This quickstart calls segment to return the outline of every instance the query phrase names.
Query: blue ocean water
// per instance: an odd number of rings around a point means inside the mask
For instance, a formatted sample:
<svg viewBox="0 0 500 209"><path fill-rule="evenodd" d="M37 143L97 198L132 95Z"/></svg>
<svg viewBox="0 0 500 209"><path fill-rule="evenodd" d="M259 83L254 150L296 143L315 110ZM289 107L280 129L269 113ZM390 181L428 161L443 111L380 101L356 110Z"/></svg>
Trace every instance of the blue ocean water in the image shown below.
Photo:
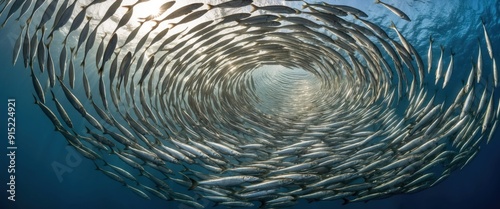
<svg viewBox="0 0 500 209"><path fill-rule="evenodd" d="M0 34L0 106L0 131L1 142L0 153L0 208L98 208L188 208L173 202L166 202L157 198L146 200L95 170L92 162L76 154L74 150L68 146L62 135L54 131L54 127L37 106L33 104L33 89L28 70L24 68L19 60L15 67L11 65L12 49L17 33L3 29ZM434 61L437 62L438 45L451 46L456 53L457 58L452 84L461 87L461 67L465 65L463 74L470 71L470 57L477 57L477 37L485 44L479 16L485 20L493 46L493 51L500 55L500 22L499 17L500 5L499 1L452 0L442 1L386 1L386 2L396 6L407 13L412 19L412 23L406 23L384 8L369 1L330 1L333 3L354 5L368 13L374 22L389 26L390 20L394 21L400 30L423 56L427 52L428 38L431 33L435 40ZM342 205L342 201L309 203L301 201L293 208L337 208L348 209L361 208L412 209L422 208L431 209L452 208L456 209L477 208L500 208L500 202L496 199L500 193L500 154L497 150L500 145L500 131L498 129L489 145L483 144L479 153L464 169L455 171L443 182L429 189L413 194L397 195L386 199ZM7 146L7 101L10 97L16 99L16 123L15 202L7 200L8 167ZM71 171L58 176L52 166L64 166ZM490 62L485 60L485 65L490 66ZM485 46L482 55L486 55ZM205 208L211 208L211 203ZM391 38L396 34L390 33Z"/></svg>

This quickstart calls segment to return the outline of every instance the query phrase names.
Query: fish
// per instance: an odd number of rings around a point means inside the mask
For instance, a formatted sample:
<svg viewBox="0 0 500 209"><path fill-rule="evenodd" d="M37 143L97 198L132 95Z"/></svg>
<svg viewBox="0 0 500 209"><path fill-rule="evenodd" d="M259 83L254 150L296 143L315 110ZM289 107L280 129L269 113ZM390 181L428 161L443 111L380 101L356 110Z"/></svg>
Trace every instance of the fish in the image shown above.
<svg viewBox="0 0 500 209"><path fill-rule="evenodd" d="M214 8L232 8L241 7L249 5L253 3L253 0L228 0L230 1L223 2L216 5L208 4L207 5L208 9L210 10Z"/></svg>
<svg viewBox="0 0 500 209"><path fill-rule="evenodd" d="M14 19L17 21L19 21L19 19L26 13L28 9L31 5L32 4L32 0L28 0L28 2L25 2L22 7L20 11L20 13L18 17L19 18Z"/></svg>
<svg viewBox="0 0 500 209"><path fill-rule="evenodd" d="M443 88L445 88L451 77L451 75L453 70L454 60L454 56L455 54L452 50L451 52L451 56L449 64L447 70L445 74L443 85Z"/></svg>
<svg viewBox="0 0 500 209"><path fill-rule="evenodd" d="M65 77L66 69L67 52L68 51L64 48L61 52L59 56L59 66L60 74L59 76L63 78Z"/></svg>
<svg viewBox="0 0 500 209"><path fill-rule="evenodd" d="M12 63L13 67L16 63L18 58L22 47L22 43L23 37L22 37L24 30L24 26L21 26L21 32L20 32L18 37L14 46L13 52Z"/></svg>
<svg viewBox="0 0 500 209"><path fill-rule="evenodd" d="M157 24L166 20L173 19L181 16L186 15L199 8L203 6L205 4L201 3L192 3L179 8L171 13L161 20L152 20L158 23ZM209 9L210 11L210 6Z"/></svg>
<svg viewBox="0 0 500 209"><path fill-rule="evenodd" d="M75 73L73 59L71 56L73 55L74 48L71 48L70 53L71 57L70 55L70 61L68 69L68 76L70 87L70 88L74 89ZM61 75L60 77L62 77Z"/></svg>
<svg viewBox="0 0 500 209"><path fill-rule="evenodd" d="M431 34L431 36L429 36L429 46L427 56L427 62L428 60L427 65L428 65L427 69L427 73L430 73L431 72L432 64L433 51L432 50L432 44L434 41Z"/></svg>
<svg viewBox="0 0 500 209"><path fill-rule="evenodd" d="M83 22L86 18L86 11L87 7L81 7L82 9L76 16L72 22L71 26L70 27L69 31L66 35L62 43L64 44L62 45L66 45L67 40L69 36L70 33L74 31L79 27L81 26ZM65 15L69 15L70 14L65 14ZM65 24L61 24L61 26L63 25ZM52 32L53 33L55 30L52 31ZM67 12L69 13L69 11Z"/></svg>
<svg viewBox="0 0 500 209"><path fill-rule="evenodd" d="M198 182L194 180L190 180L193 182L190 188L190 191L198 186L206 185L229 186L236 185L247 182L253 182L260 181L260 178L252 176L232 176L228 177L223 177L216 179L207 180Z"/></svg>
<svg viewBox="0 0 500 209"><path fill-rule="evenodd" d="M26 1L22 0L15 0L12 5L8 13L6 18L3 22L1 26L1 28L3 28L9 19L13 14L15 12L20 8L21 8Z"/></svg>
<svg viewBox="0 0 500 209"><path fill-rule="evenodd" d="M56 75L55 68L52 56L51 55L50 50L47 50L47 61L46 64L47 68L47 72L49 76L49 83L50 87L54 87L56 82ZM47 49L51 48L50 47L50 43L49 42L46 46Z"/></svg>
<svg viewBox="0 0 500 209"><path fill-rule="evenodd" d="M98 73L101 74L104 69L104 66L106 62L110 59L114 52L114 51L116 48L118 40L116 33L113 33L113 35L111 39L109 41L104 52L104 53L101 66L99 69ZM100 62L95 62L98 63Z"/></svg>
<svg viewBox="0 0 500 209"><path fill-rule="evenodd" d="M38 79L34 73L32 68L31 70L31 75L33 86L40 102L44 104L45 104L45 94L43 89Z"/></svg>
<svg viewBox="0 0 500 209"><path fill-rule="evenodd" d="M34 103L40 107L46 116L50 119L52 123L55 127L56 130L63 130L63 126L62 124L57 117L54 112L44 104L37 100L35 96L33 94L34 101L35 101Z"/></svg>
<svg viewBox="0 0 500 209"><path fill-rule="evenodd" d="M154 64L154 56L152 56L147 62L145 65L143 72L140 79L138 83L140 85L142 85L143 82L146 77L152 69Z"/></svg>
<svg viewBox="0 0 500 209"><path fill-rule="evenodd" d="M58 101L55 95L51 89L52 98L56 105L56 107L59 113L68 127L73 128L73 124L71 119L70 117L64 108Z"/></svg>
<svg viewBox="0 0 500 209"><path fill-rule="evenodd" d="M445 47L441 46L440 45L441 53L436 70L435 75L435 84L437 84L437 83L441 77L442 76L443 60L444 48Z"/></svg>
<svg viewBox="0 0 500 209"><path fill-rule="evenodd" d="M481 45L479 43L478 47L479 46L478 56L477 60L476 73L476 82L479 83L481 79L483 67L483 62Z"/></svg>
<svg viewBox="0 0 500 209"><path fill-rule="evenodd" d="M125 185L126 187L130 189L135 193L142 197L142 198L150 200L151 198L143 191L137 188L133 187L129 185Z"/></svg>
<svg viewBox="0 0 500 209"><path fill-rule="evenodd" d="M96 169L100 171L110 178L126 186L127 185L124 179L117 174L113 172L105 170L104 170L96 164L95 163Z"/></svg>
<svg viewBox="0 0 500 209"><path fill-rule="evenodd" d="M279 5L273 6L256 6L254 3L250 4L252 7L252 11L251 9L250 13L256 12L254 11L259 10L267 11L275 13L292 14L299 14L300 12L299 10L286 6Z"/></svg>
<svg viewBox="0 0 500 209"><path fill-rule="evenodd" d="M484 20L481 17L482 28L483 26L483 31L485 38L487 48L488 52L489 55L492 60L493 58L493 52L490 38L486 28Z"/></svg>
<svg viewBox="0 0 500 209"><path fill-rule="evenodd" d="M45 9L41 19L38 25L37 30L44 27L47 22L52 19L52 17L56 9L57 3L59 3L55 1L51 1ZM61 8L65 7L69 1L65 1L61 6Z"/></svg>
<svg viewBox="0 0 500 209"><path fill-rule="evenodd" d="M72 14L76 6L76 3L79 2L75 0L69 7L65 9L63 13L61 14L60 18L57 18L57 22L55 22L53 27L50 33L49 34L49 38L51 38L53 37L53 33L67 23L71 17ZM62 6L61 8L63 8ZM58 16L57 14L56 16ZM83 19L82 17L81 19Z"/></svg>
<svg viewBox="0 0 500 209"><path fill-rule="evenodd" d="M492 68L493 74L494 86L497 87L498 85L498 74L497 70L496 59L493 59L492 62Z"/></svg>
<svg viewBox="0 0 500 209"><path fill-rule="evenodd" d="M382 5L401 18L409 22L411 21L409 17L403 12L399 9L395 7L385 3L380 0L375 0L376 5L377 4L381 4Z"/></svg>
<svg viewBox="0 0 500 209"><path fill-rule="evenodd" d="M79 36L77 46L75 51L74 49L74 53L76 53L85 40L86 40L88 32L89 32L90 28L90 22L92 18L93 17L86 16L87 23L85 25L81 31Z"/></svg>
<svg viewBox="0 0 500 209"><path fill-rule="evenodd" d="M29 63L30 45L29 33L27 29L26 32L24 36L22 47L22 56L23 54L24 67L27 68Z"/></svg>
<svg viewBox="0 0 500 209"><path fill-rule="evenodd" d="M202 9L204 10L199 10L192 12L187 15L182 19L179 22L175 23L171 23L170 26L171 26L170 29L178 25L184 24L195 20L200 18L205 15L208 11L208 9Z"/></svg>
<svg viewBox="0 0 500 209"><path fill-rule="evenodd" d="M58 77L58 79L60 83L66 97L77 111L83 116L87 114L85 109L83 105L80 101L65 85L60 77Z"/></svg>

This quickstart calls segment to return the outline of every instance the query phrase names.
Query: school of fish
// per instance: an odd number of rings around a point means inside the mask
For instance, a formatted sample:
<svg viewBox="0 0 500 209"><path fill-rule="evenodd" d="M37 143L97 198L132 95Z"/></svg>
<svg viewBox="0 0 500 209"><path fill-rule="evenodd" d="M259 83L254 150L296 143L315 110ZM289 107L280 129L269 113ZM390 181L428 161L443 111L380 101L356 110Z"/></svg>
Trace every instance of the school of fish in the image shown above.
<svg viewBox="0 0 500 209"><path fill-rule="evenodd" d="M477 16L479 42L470 66L454 66L455 55L450 46L438 46L430 33L428 52L417 51L393 23L387 20L385 28L371 21L366 13L354 7L313 1L282 1L278 4L251 0L199 1L152 0L77 0L55 1L33 0L1 0L0 5L1 28L19 31L12 52L12 65L21 62L31 73L34 101L71 146L85 157L93 161L97 170L145 199L156 198L177 202L196 208L205 208L199 201L208 200L220 206L275 208L292 206L303 200L310 202L336 200L346 203L385 198L393 195L419 191L439 183L453 171L463 167L478 153L480 146L490 141L497 126L500 109L494 93L498 83L496 60L485 22ZM393 5L377 0L372 3L388 15L409 22L411 18ZM453 70L467 73L462 82L450 80ZM456 88L455 95L443 95L442 90Z"/></svg>

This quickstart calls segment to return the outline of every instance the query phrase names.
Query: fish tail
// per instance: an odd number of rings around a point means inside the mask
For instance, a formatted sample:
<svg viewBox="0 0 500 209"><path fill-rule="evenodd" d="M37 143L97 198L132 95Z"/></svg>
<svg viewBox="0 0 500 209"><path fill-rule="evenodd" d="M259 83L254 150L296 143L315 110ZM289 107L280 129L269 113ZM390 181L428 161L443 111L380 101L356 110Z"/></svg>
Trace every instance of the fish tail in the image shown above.
<svg viewBox="0 0 500 209"><path fill-rule="evenodd" d="M429 38L430 43L433 43L434 42L434 38L433 40L432 35L430 35Z"/></svg>
<svg viewBox="0 0 500 209"><path fill-rule="evenodd" d="M104 69L104 64L103 62L100 68L99 67L98 73L101 77L102 75L102 73Z"/></svg>
<svg viewBox="0 0 500 209"><path fill-rule="evenodd" d="M181 165L185 168L180 172L190 171L189 168L188 168L183 164ZM182 174L182 173L181 172L181 174Z"/></svg>
<svg viewBox="0 0 500 209"><path fill-rule="evenodd" d="M310 7L310 5L306 2L305 1L303 6L302 4L302 9L304 9Z"/></svg>
<svg viewBox="0 0 500 209"><path fill-rule="evenodd" d="M343 202L342 205L346 205L346 204L350 203L350 200L346 198L342 198Z"/></svg>
<svg viewBox="0 0 500 209"><path fill-rule="evenodd" d="M375 0L376 5L377 4L380 4L382 2L379 0Z"/></svg>
<svg viewBox="0 0 500 209"><path fill-rule="evenodd" d="M69 34L65 36L65 38L62 43L64 48L66 46L66 42Z"/></svg>
<svg viewBox="0 0 500 209"><path fill-rule="evenodd" d="M32 95L34 99L34 104L39 104L39 102L34 94Z"/></svg>
<svg viewBox="0 0 500 209"><path fill-rule="evenodd" d="M134 5L124 5L126 6L121 6L127 8L128 10L132 9Z"/></svg>
<svg viewBox="0 0 500 209"><path fill-rule="evenodd" d="M188 179L191 181L191 185L188 190L192 190L197 187L198 183L197 181L191 178Z"/></svg>
<svg viewBox="0 0 500 209"><path fill-rule="evenodd" d="M54 102L56 100L55 97L55 96L52 90L50 90L53 97L54 98L52 98Z"/></svg>
<svg viewBox="0 0 500 209"><path fill-rule="evenodd" d="M96 167L95 170L101 170L101 169L94 160L93 162Z"/></svg>
<svg viewBox="0 0 500 209"><path fill-rule="evenodd" d="M214 6L210 4L207 4L208 10L211 10Z"/></svg>
<svg viewBox="0 0 500 209"><path fill-rule="evenodd" d="M259 199L260 204L259 208L265 208L267 203L265 200L260 199L260 201Z"/></svg>
<svg viewBox="0 0 500 209"><path fill-rule="evenodd" d="M250 13L252 13L258 9L259 7L253 4L251 4L252 9L251 9Z"/></svg>
<svg viewBox="0 0 500 209"><path fill-rule="evenodd" d="M396 27L393 21L391 19L391 23L390 28L395 29L396 29Z"/></svg>

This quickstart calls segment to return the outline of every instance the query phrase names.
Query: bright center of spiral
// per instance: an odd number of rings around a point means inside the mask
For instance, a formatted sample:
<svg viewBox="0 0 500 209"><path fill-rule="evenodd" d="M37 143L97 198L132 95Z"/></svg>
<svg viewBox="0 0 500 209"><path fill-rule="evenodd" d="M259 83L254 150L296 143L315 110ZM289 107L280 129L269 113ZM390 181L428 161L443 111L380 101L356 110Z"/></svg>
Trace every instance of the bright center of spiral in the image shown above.
<svg viewBox="0 0 500 209"><path fill-rule="evenodd" d="M255 82L256 90L256 94L260 100L258 104L263 112L285 115L293 114L293 115L302 113L307 110L310 103L317 94L315 92L319 92L320 83L317 77L307 71L297 68L289 68L278 65L264 65L254 70L253 74L253 78Z"/></svg>

